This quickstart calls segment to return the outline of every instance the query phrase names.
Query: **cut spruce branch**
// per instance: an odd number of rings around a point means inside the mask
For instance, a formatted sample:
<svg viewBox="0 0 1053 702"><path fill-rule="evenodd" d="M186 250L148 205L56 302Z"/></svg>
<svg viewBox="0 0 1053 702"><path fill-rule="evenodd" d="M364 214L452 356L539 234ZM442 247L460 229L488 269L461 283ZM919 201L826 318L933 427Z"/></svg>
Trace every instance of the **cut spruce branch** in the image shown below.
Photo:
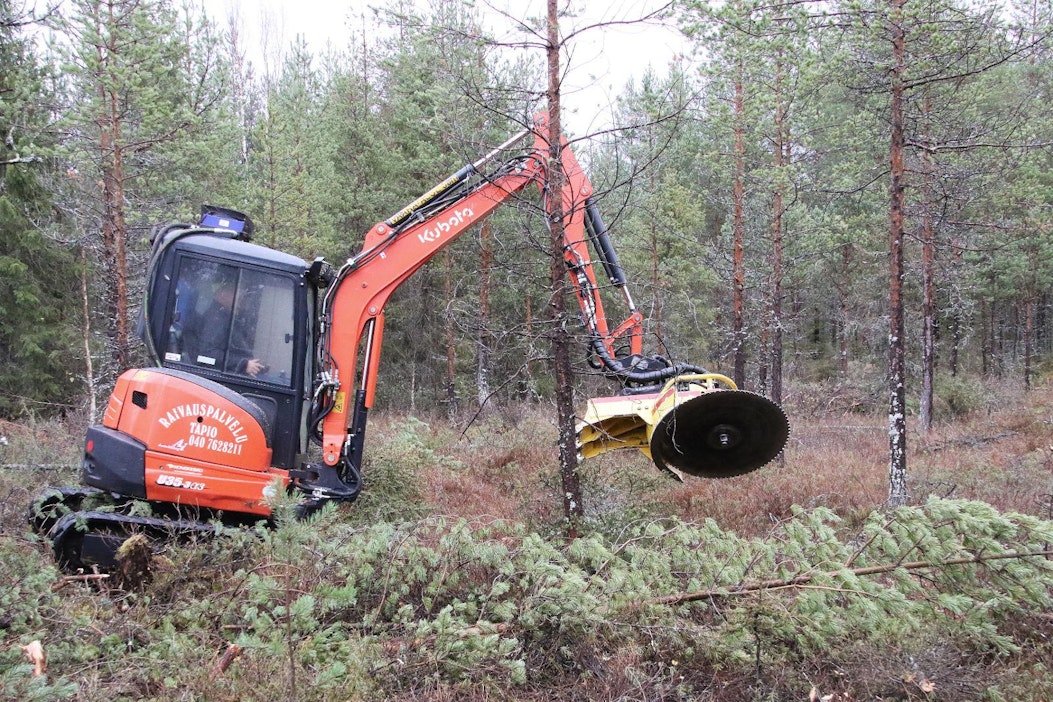
<svg viewBox="0 0 1053 702"><path fill-rule="evenodd" d="M648 604L665 605L673 605L702 600L724 598L767 590L802 587L808 585L821 576L835 577L844 572L842 569L818 573L801 574L791 578L770 580L753 583L747 583L731 588L719 588L687 593L678 593L648 600ZM939 568L957 565L982 563L1000 560L1053 556L1053 549L1020 553L1006 553L955 558L942 561L918 561L898 563L852 569L846 572L858 576L876 575L899 570L914 570L930 568Z"/></svg>

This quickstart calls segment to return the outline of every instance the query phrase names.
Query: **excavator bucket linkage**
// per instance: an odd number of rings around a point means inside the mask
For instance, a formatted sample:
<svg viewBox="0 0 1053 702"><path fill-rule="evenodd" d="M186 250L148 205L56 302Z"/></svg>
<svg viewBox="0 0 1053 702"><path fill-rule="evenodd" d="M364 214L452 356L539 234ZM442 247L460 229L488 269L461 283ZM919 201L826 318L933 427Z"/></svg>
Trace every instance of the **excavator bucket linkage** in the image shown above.
<svg viewBox="0 0 1053 702"><path fill-rule="evenodd" d="M577 425L579 455L587 459L615 449L637 448L659 467L681 480L684 474L705 478L724 478L745 474L761 467L776 457L782 450L790 432L787 419L777 404L758 394L739 390L731 379L715 373L699 373L678 376L670 380L656 393L594 398L589 400L585 414Z"/></svg>

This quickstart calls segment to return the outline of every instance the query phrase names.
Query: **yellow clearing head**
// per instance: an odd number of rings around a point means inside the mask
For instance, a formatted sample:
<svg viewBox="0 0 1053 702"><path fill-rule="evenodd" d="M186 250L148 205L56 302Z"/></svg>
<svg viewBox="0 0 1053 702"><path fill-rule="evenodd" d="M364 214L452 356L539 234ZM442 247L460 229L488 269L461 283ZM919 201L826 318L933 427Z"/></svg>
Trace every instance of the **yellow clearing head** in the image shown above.
<svg viewBox="0 0 1053 702"><path fill-rule="evenodd" d="M789 434L789 423L779 406L761 395L739 390L730 379L722 375L706 373L682 376L672 379L658 393L598 398L589 401L585 415L578 425L578 447L582 458L589 458L611 450L637 447L661 469L669 471L679 478L685 473L696 477L717 478L736 476L758 469L781 453Z"/></svg>

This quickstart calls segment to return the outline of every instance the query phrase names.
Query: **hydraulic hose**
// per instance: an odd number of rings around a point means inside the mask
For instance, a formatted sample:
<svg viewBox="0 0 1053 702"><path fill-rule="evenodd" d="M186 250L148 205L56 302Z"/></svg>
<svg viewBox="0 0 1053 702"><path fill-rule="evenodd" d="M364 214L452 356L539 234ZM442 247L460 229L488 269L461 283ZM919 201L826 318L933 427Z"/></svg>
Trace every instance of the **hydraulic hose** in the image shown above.
<svg viewBox="0 0 1053 702"><path fill-rule="evenodd" d="M594 338L592 343L595 354L601 361L605 375L609 376L640 387L634 387L628 386L623 389L623 394L641 394L656 390L662 383L682 374L706 373L706 369L690 364L678 363L654 370L638 370L627 368L620 362L609 354L602 340ZM667 364L664 359L657 357L650 358Z"/></svg>

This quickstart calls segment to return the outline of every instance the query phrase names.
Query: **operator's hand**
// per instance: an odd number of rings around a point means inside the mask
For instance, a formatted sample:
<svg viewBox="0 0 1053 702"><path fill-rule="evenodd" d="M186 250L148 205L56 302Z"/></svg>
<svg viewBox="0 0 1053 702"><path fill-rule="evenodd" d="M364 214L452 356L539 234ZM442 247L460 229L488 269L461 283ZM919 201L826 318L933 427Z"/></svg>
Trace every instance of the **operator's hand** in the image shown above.
<svg viewBox="0 0 1053 702"><path fill-rule="evenodd" d="M245 371L249 376L255 377L267 367L258 359L249 359L246 363Z"/></svg>

